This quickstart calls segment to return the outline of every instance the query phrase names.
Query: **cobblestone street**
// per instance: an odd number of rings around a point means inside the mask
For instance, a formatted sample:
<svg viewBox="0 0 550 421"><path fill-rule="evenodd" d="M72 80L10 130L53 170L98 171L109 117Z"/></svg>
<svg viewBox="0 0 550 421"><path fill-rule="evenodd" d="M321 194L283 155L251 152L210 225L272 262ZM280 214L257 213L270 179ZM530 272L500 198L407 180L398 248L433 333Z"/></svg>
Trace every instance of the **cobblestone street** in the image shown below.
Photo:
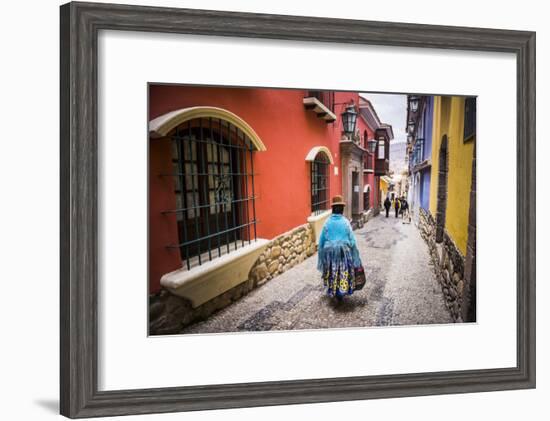
<svg viewBox="0 0 550 421"><path fill-rule="evenodd" d="M253 291L237 302L213 315L207 320L187 327L182 333L202 333L354 327L443 323L451 323L452 319L446 307L443 294L432 270L428 248L414 224L403 224L401 219L381 215L372 219L361 229L354 231L367 277L367 283L363 289L346 298L340 303L326 296L316 267L317 259L316 254Z"/></svg>

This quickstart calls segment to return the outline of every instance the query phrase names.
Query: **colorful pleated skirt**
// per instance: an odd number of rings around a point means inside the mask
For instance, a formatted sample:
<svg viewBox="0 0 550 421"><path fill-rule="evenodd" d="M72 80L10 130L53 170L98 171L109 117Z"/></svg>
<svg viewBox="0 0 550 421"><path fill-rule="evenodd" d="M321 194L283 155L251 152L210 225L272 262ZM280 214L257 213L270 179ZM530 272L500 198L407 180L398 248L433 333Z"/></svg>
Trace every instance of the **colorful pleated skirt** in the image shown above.
<svg viewBox="0 0 550 421"><path fill-rule="evenodd" d="M320 264L322 268L322 278L328 296L341 297L352 294L354 290L355 280L354 262L351 248L344 243L337 243L332 245L326 246L322 253L322 260Z"/></svg>

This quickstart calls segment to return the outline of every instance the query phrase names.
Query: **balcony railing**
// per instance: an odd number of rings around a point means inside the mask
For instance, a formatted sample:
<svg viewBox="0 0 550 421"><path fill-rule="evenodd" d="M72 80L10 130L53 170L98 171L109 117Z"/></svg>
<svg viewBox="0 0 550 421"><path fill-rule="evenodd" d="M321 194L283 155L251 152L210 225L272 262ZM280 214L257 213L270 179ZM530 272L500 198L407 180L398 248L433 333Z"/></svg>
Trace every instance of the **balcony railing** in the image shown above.
<svg viewBox="0 0 550 421"><path fill-rule="evenodd" d="M413 167L423 162L424 158L423 156L424 152L424 139L422 138L417 138L412 151L412 161L411 163Z"/></svg>
<svg viewBox="0 0 550 421"><path fill-rule="evenodd" d="M317 99L323 104L332 112L334 112L334 97L335 99L334 91L308 91L308 97L312 97Z"/></svg>
<svg viewBox="0 0 550 421"><path fill-rule="evenodd" d="M389 172L389 160L387 159L376 159L375 164L375 174L376 176L380 176L387 175Z"/></svg>
<svg viewBox="0 0 550 421"><path fill-rule="evenodd" d="M374 170L374 163L372 157L372 156L367 154L364 161L363 166L364 171L371 172Z"/></svg>

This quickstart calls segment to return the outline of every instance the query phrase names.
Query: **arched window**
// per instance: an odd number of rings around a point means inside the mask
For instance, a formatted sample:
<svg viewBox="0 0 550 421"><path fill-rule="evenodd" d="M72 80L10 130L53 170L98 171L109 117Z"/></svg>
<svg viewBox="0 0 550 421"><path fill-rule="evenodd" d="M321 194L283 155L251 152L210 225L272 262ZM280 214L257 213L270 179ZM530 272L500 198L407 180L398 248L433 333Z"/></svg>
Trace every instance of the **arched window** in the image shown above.
<svg viewBox="0 0 550 421"><path fill-rule="evenodd" d="M198 117L179 123L168 135L172 141L172 162L175 181L176 209L168 212L176 213L178 229L179 244L171 246L179 248L182 259L188 268L220 256L248 244L256 238L256 226L253 155L256 149L248 135L236 125L222 118L208 117Z"/></svg>
<svg viewBox="0 0 550 421"><path fill-rule="evenodd" d="M438 178L437 199L436 222L436 242L442 242L444 237L444 231L446 215L447 193L448 162L448 142L447 135L444 135L440 146L439 155Z"/></svg>
<svg viewBox="0 0 550 421"><path fill-rule="evenodd" d="M329 173L330 166L334 161L330 150L324 146L315 146L310 150L306 156L306 161L310 162L311 174L311 208L313 214L319 214L328 209L330 204L330 171Z"/></svg>
<svg viewBox="0 0 550 421"><path fill-rule="evenodd" d="M330 162L328 157L322 152L321 152L316 155L314 160L311 164L311 205L312 213L318 214L329 208L329 170Z"/></svg>

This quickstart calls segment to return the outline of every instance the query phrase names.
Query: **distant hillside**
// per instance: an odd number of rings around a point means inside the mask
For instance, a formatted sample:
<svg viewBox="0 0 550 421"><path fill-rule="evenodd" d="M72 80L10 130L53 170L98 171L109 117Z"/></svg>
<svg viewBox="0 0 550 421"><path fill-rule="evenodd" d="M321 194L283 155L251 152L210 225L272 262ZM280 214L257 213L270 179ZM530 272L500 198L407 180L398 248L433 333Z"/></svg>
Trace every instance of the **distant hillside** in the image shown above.
<svg viewBox="0 0 550 421"><path fill-rule="evenodd" d="M395 174L399 174L408 167L405 161L406 149L406 145L405 141L400 143L390 143L390 168Z"/></svg>

